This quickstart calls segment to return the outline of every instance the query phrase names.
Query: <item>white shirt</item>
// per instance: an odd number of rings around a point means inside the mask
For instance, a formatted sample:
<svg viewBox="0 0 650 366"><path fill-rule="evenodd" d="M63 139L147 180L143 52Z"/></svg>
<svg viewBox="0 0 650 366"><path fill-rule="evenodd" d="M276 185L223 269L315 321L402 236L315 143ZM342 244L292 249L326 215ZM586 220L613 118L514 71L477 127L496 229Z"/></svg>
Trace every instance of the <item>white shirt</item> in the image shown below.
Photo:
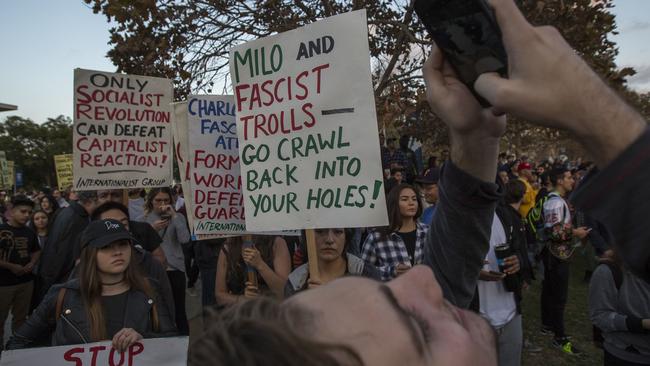
<svg viewBox="0 0 650 366"><path fill-rule="evenodd" d="M499 328L505 325L515 317L517 312L516 304L513 292L506 291L502 281L484 281L478 280L478 287L480 306L480 313L485 316L494 328ZM494 250L494 247L507 241L503 225L495 213L493 221L490 240L490 248L486 256L486 260L490 263L484 265L484 270L491 271L499 271L497 260Z"/></svg>
<svg viewBox="0 0 650 366"><path fill-rule="evenodd" d="M571 224L572 221L570 213L569 208L565 200L556 193L553 192L549 194L548 200L544 203L543 208L544 221L545 227L552 227L557 224L561 222L565 224Z"/></svg>

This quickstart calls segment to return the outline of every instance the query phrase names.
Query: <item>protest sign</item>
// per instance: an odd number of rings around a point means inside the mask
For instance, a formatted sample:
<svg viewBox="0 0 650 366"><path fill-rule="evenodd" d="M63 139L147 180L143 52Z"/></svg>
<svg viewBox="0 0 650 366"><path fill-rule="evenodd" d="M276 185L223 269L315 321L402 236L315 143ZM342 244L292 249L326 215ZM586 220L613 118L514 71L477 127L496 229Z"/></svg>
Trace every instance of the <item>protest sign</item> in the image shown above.
<svg viewBox="0 0 650 366"><path fill-rule="evenodd" d="M8 188L14 186L16 181L15 170L15 166L14 161L7 160L7 166L9 182Z"/></svg>
<svg viewBox="0 0 650 366"><path fill-rule="evenodd" d="M73 181L73 154L65 154L61 155L54 155L55 172L56 170L58 189L66 189L72 187Z"/></svg>
<svg viewBox="0 0 650 366"><path fill-rule="evenodd" d="M6 158L6 152L4 151L0 151L0 188L7 189L11 187L8 166Z"/></svg>
<svg viewBox="0 0 650 366"><path fill-rule="evenodd" d="M295 30L240 45L230 50L230 69L236 101L237 128L245 204L246 224L249 231L338 227L360 227L384 225L388 223L386 211L374 98L371 80L366 18L365 10L360 10L332 17Z"/></svg>
<svg viewBox="0 0 650 366"><path fill-rule="evenodd" d="M74 180L74 189L79 190L137 188L146 188L168 186L172 184L172 146L171 103L173 96L172 82L167 79L75 69L74 74L74 126L73 130Z"/></svg>
<svg viewBox="0 0 650 366"><path fill-rule="evenodd" d="M193 233L200 234L240 235L246 231L243 203L242 186L240 172L234 98L230 96L204 95L189 96L187 104L187 121L189 142L189 174L191 193L185 196L190 199L194 220Z"/></svg>
<svg viewBox="0 0 650 366"><path fill-rule="evenodd" d="M126 366L169 366L186 365L187 359L188 337L143 339L133 345L125 352L121 353L112 348L110 341L84 344L52 347L33 348L21 350L4 351L0 360L0 366L37 365L60 366L101 366L105 365Z"/></svg>

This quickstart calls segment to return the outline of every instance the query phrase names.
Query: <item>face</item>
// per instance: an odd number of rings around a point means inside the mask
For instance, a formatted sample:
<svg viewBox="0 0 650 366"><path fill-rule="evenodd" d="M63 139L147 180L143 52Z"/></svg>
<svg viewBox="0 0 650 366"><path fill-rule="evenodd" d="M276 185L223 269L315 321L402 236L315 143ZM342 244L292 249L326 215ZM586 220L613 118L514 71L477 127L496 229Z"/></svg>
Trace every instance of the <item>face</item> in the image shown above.
<svg viewBox="0 0 650 366"><path fill-rule="evenodd" d="M11 217L15 224L22 226L26 225L28 221L32 214L32 207L25 205L21 205L11 208Z"/></svg>
<svg viewBox="0 0 650 366"><path fill-rule="evenodd" d="M78 199L78 197L75 191L70 191L69 198L72 201L77 201Z"/></svg>
<svg viewBox="0 0 650 366"><path fill-rule="evenodd" d="M329 342L336 340L355 349L366 365L441 365L445 366L496 365L496 347L494 334L489 324L475 313L455 307L443 298L441 289L430 269L425 266L416 266L409 271L386 284L360 277L345 277L317 289L303 292L289 299L285 304L289 306L296 305L302 307L316 315L315 322L316 332L312 328L309 333L321 341ZM386 342L388 334L391 342Z"/></svg>
<svg viewBox="0 0 650 366"><path fill-rule="evenodd" d="M35 213L32 220L34 224L34 225L37 229L41 230L46 228L48 224L48 216L43 212L38 212L36 213Z"/></svg>
<svg viewBox="0 0 650 366"><path fill-rule="evenodd" d="M53 197L58 200L59 199L61 198L61 192L58 190L54 190L53 193Z"/></svg>
<svg viewBox="0 0 650 366"><path fill-rule="evenodd" d="M98 205L105 203L110 201L120 203L122 202L122 192L119 190L101 190L97 192L98 200Z"/></svg>
<svg viewBox="0 0 650 366"><path fill-rule="evenodd" d="M403 178L402 173L403 172L395 172L393 176L395 180L399 183L401 183Z"/></svg>
<svg viewBox="0 0 650 366"><path fill-rule="evenodd" d="M114 242L108 246L98 250L97 253L97 265L99 271L108 274L119 274L125 272L131 260L131 244L126 240L123 240Z"/></svg>
<svg viewBox="0 0 650 366"><path fill-rule="evenodd" d="M105 212L100 215L99 219L103 220L108 219L112 219L118 221L124 225L127 230L131 230L129 228L129 221L127 216L125 213L118 209L112 209Z"/></svg>
<svg viewBox="0 0 650 366"><path fill-rule="evenodd" d="M432 204L437 202L438 198L438 188L437 184L423 184L422 187L422 191L426 202Z"/></svg>
<svg viewBox="0 0 650 366"><path fill-rule="evenodd" d="M564 173L564 178L560 180L559 179L559 183L566 192L569 192L573 190L574 184L575 182L571 172L568 172L568 171Z"/></svg>
<svg viewBox="0 0 650 366"><path fill-rule="evenodd" d="M400 214L404 217L413 217L417 214L418 206L417 195L413 190L409 188L405 188L400 192L399 199L399 204Z"/></svg>
<svg viewBox="0 0 650 366"><path fill-rule="evenodd" d="M163 192L159 192L159 193L155 195L152 201L153 205L153 209L159 214L161 214L165 212L167 207L171 204L171 198L168 194Z"/></svg>
<svg viewBox="0 0 650 366"><path fill-rule="evenodd" d="M323 261L328 262L334 261L340 258L344 253L346 237L344 228L335 228L333 229L315 229L315 237L318 254L318 258Z"/></svg>
<svg viewBox="0 0 650 366"><path fill-rule="evenodd" d="M47 197L43 197L41 200L40 205L43 210L50 210L52 207L50 202L48 198Z"/></svg>

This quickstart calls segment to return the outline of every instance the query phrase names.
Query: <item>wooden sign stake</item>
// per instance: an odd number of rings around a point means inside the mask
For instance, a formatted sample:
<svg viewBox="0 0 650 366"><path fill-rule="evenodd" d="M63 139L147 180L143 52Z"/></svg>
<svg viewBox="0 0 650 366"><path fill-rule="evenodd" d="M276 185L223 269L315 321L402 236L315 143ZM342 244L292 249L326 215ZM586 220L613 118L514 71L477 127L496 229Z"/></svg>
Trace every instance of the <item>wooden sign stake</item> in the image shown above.
<svg viewBox="0 0 650 366"><path fill-rule="evenodd" d="M306 239L306 243L308 258L309 269L309 273L310 279L318 281L320 280L320 276L318 266L318 260L314 229L305 229Z"/></svg>

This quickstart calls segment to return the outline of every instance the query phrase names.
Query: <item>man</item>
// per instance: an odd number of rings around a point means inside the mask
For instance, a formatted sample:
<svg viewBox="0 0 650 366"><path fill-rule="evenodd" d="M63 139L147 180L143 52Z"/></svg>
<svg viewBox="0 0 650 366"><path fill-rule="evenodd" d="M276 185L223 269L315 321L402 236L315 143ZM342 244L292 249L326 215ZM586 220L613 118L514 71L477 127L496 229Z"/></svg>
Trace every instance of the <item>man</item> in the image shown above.
<svg viewBox="0 0 650 366"><path fill-rule="evenodd" d="M144 189L131 189L128 191L129 203L128 201L129 216L134 218L144 215Z"/></svg>
<svg viewBox="0 0 650 366"><path fill-rule="evenodd" d="M567 301L569 274L569 263L570 251L576 240L581 240L587 237L589 230L585 227L573 228L571 212L565 199L574 186L574 181L570 172L565 168L551 170L550 178L554 185L554 190L550 193L543 207L545 239L546 245L542 252L542 260L544 264L544 279L542 285L541 303L542 333L547 334L554 334L553 345L566 353L575 355L581 353L569 340L565 332L564 317L564 309Z"/></svg>
<svg viewBox="0 0 650 366"><path fill-rule="evenodd" d="M522 218L525 218L530 210L535 204L535 198L537 193L531 185L533 181L532 168L529 162L522 162L517 166L518 175L518 179L523 182L526 188L526 191L523 198L522 204L520 205L519 212Z"/></svg>
<svg viewBox="0 0 650 366"><path fill-rule="evenodd" d="M386 146L385 145L385 137L383 133L379 133L380 150L381 154L382 164L382 169L384 172L389 169L390 169L390 164L391 156L390 152Z"/></svg>
<svg viewBox="0 0 650 366"><path fill-rule="evenodd" d="M134 222L129 220L128 209L119 202L109 201L102 204L96 208L91 217L92 221L111 219L118 221L129 231L133 238L132 243L135 249L135 259L146 276L155 280L159 284L161 295L165 301L165 305L168 307L170 315L174 317L175 312L171 286L167 277L165 268L159 258L155 257L147 250L143 246L140 237L134 234L131 226ZM159 247L162 240L154 230L153 232L158 241L157 246Z"/></svg>
<svg viewBox="0 0 650 366"><path fill-rule="evenodd" d="M46 243L43 250L39 273L42 279L42 287L39 291L39 302L53 284L61 283L66 281L80 254L80 236L90 221L90 215L97 206L97 191L83 191L78 193L78 201L71 201L69 207L62 209L52 222Z"/></svg>
<svg viewBox="0 0 650 366"><path fill-rule="evenodd" d="M390 169L390 176L386 182L385 185L385 194L388 195L393 188L401 184L402 184L403 180L404 180L403 176L403 172L402 168L396 167L394 167Z"/></svg>
<svg viewBox="0 0 650 366"><path fill-rule="evenodd" d="M52 193L53 198L55 199L60 208L64 208L69 206L69 204L63 196L61 190L57 189L54 189Z"/></svg>
<svg viewBox="0 0 650 366"><path fill-rule="evenodd" d="M26 226L34 206L33 202L24 195L17 195L12 200L11 216L6 224L0 224L0 326L0 351L3 347L4 324L10 310L13 316L12 329L14 331L23 324L27 317L29 311L33 291L34 279L32 271L40 256L40 249L35 232Z"/></svg>
<svg viewBox="0 0 650 366"><path fill-rule="evenodd" d="M413 316L404 310L429 310L427 304L447 304L438 297L440 290L449 302L460 306L474 294L477 276L487 250L496 194L485 183L495 179L500 122L489 118L506 112L547 127L561 128L572 132L606 170L584 186L576 200L597 214L597 219L609 223L627 265L650 281L650 232L638 220L650 224L644 205L630 203L629 197L642 198L642 202L650 201L647 183L650 173L650 133L643 118L618 97L587 65L552 27L535 27L528 23L512 0L490 0L500 27L510 69L508 80L492 73L481 75L474 85L476 92L490 102L493 108L483 110L436 48L423 68L428 99L434 111L450 128L453 144L451 154L453 165L446 166L441 174L439 210L450 210L442 215L434 215L427 256L437 279L425 282L427 275L417 266L384 287L379 287L366 280L348 277L296 296L279 306L264 298L242 304L208 327L209 335L192 344L187 365L234 364L253 359L252 364L264 364L271 354L278 360L312 359L314 364L344 364L350 354L358 363L377 365L496 365L494 337L488 332L482 336L492 346L467 342L445 343L454 336L452 332L418 343L427 328L415 328ZM253 347L255 340L241 335L258 335L262 339L279 339L279 344L270 351ZM341 340L333 352L313 345L312 340L331 343L333 339ZM453 208L469 202L475 205L471 211L454 212ZM451 184L460 176L477 179L464 182L461 187ZM450 255L462 258L463 262L446 263ZM305 314L301 323L286 314ZM232 343L235 347L223 352L222 342ZM392 334L394 342L385 342L385 334ZM420 321L422 314L432 315L431 310L415 314ZM456 239L457 232L470 237ZM343 327L327 326L335 323L347 325ZM427 322L426 326L436 326L441 323ZM445 227L442 221L443 216L450 225ZM477 248L474 241L485 242ZM431 298L422 298L424 290ZM617 190L607 189L618 184ZM458 309L450 307L452 315Z"/></svg>
<svg viewBox="0 0 650 366"><path fill-rule="evenodd" d="M130 209L128 214L129 223L127 227L131 233L143 249L149 252L164 266L166 266L166 258L164 252L160 246L162 239L150 224L131 220ZM122 191L115 189L113 190L102 190L98 191L98 206L111 202L122 205Z"/></svg>
<svg viewBox="0 0 650 366"><path fill-rule="evenodd" d="M440 173L438 168L430 168L424 176L417 178L416 181L420 186L426 203L430 205L430 206L423 210L420 221L425 224L430 225L433 217L438 199L438 182Z"/></svg>
<svg viewBox="0 0 650 366"><path fill-rule="evenodd" d="M416 163L415 153L409 148L410 136L406 135L402 135L399 140L399 149L396 153L393 158L393 163L394 167L397 167L402 169L404 176L404 181L411 184L418 173L417 162Z"/></svg>

